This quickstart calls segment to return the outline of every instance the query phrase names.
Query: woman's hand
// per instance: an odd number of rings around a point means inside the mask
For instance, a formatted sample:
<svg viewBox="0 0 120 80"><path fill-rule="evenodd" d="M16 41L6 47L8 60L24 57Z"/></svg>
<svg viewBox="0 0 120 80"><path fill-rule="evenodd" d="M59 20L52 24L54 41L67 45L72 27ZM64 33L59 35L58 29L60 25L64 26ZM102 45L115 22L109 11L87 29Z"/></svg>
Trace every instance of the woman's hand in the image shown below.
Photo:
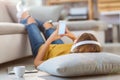
<svg viewBox="0 0 120 80"><path fill-rule="evenodd" d="M67 27L66 26L65 33L66 34L63 34L59 35L58 32L59 27L56 28L56 29L47 40L47 41L49 44L56 40L60 39L61 37L66 36L73 40L73 42L76 38L74 34L69 31Z"/></svg>
<svg viewBox="0 0 120 80"><path fill-rule="evenodd" d="M72 34L66 26L66 28L64 36L66 36L73 40L73 42L76 38L76 37L73 33Z"/></svg>

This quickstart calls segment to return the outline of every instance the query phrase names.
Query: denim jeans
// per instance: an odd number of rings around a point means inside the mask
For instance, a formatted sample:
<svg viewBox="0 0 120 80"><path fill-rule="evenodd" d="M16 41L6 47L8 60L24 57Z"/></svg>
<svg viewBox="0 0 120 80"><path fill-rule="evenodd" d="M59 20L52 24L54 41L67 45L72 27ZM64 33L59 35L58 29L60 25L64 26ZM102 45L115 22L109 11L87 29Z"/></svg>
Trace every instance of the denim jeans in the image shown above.
<svg viewBox="0 0 120 80"><path fill-rule="evenodd" d="M46 29L48 30L43 29L41 30L41 27L44 28L43 25L43 23L37 20L36 23L28 24L27 23L27 19L24 19L19 22L23 24L26 26L26 29L28 33L29 38L32 50L32 53L34 57L36 57L39 49L41 45L45 43L45 42L41 34L41 32L43 33L46 38L46 41L48 39L50 35L54 32L54 29L52 28ZM63 41L60 39L57 40L52 42L52 44L63 44Z"/></svg>

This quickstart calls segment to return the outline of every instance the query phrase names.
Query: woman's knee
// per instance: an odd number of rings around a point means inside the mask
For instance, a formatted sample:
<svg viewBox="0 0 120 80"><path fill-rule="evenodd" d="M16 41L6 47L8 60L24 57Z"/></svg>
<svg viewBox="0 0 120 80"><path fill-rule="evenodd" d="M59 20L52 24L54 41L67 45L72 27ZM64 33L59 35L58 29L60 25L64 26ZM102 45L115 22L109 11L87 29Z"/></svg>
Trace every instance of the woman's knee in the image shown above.
<svg viewBox="0 0 120 80"><path fill-rule="evenodd" d="M51 24L52 23L46 22L43 24L45 29L48 29L53 27L53 25Z"/></svg>

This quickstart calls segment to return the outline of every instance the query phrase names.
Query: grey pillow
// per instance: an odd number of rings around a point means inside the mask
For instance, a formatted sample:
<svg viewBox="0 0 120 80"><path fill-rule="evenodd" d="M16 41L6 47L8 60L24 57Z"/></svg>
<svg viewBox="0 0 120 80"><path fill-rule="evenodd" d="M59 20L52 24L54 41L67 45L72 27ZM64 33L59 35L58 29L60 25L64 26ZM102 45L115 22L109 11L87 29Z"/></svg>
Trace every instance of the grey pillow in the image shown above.
<svg viewBox="0 0 120 80"><path fill-rule="evenodd" d="M67 77L76 76L90 75L103 74L117 73L120 72L120 56L118 55L113 54L105 52L100 52L102 53L86 53L82 54L84 53L76 54L70 54L57 57L50 59L44 62L36 68L38 68L38 69L46 72L52 75Z"/></svg>
<svg viewBox="0 0 120 80"><path fill-rule="evenodd" d="M61 11L63 7L64 6L34 6L36 7L32 7L28 10L31 15L35 18L43 22L50 20L57 21L59 19L61 12Z"/></svg>

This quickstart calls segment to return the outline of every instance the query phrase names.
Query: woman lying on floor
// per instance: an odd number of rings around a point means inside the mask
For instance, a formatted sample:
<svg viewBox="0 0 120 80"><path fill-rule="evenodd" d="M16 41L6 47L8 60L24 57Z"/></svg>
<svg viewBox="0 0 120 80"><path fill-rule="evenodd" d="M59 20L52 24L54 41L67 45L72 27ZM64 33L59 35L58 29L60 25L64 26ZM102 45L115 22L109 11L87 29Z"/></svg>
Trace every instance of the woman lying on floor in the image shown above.
<svg viewBox="0 0 120 80"><path fill-rule="evenodd" d="M85 33L81 35L81 36L77 38L69 31L67 27L66 26L65 34L61 35L58 35L58 29L59 25L56 30L54 28L53 30L53 25L51 23L47 22L42 23L42 22L35 19L30 16L28 12L24 12L22 15L20 23L25 24L27 32L28 32L28 34L30 41L31 46L33 55L35 59L34 60L34 64L35 66L39 66L42 62L51 58L62 55L71 53L72 52L76 53L93 52L99 52L101 51L101 47L100 44L95 37L95 36L89 33ZM63 36L67 36L68 38L72 39L74 43L72 44L63 44L65 43L61 40L61 36L62 38ZM46 41L44 41L44 40L41 34L40 35L41 31L43 33L45 38L46 38Z"/></svg>

